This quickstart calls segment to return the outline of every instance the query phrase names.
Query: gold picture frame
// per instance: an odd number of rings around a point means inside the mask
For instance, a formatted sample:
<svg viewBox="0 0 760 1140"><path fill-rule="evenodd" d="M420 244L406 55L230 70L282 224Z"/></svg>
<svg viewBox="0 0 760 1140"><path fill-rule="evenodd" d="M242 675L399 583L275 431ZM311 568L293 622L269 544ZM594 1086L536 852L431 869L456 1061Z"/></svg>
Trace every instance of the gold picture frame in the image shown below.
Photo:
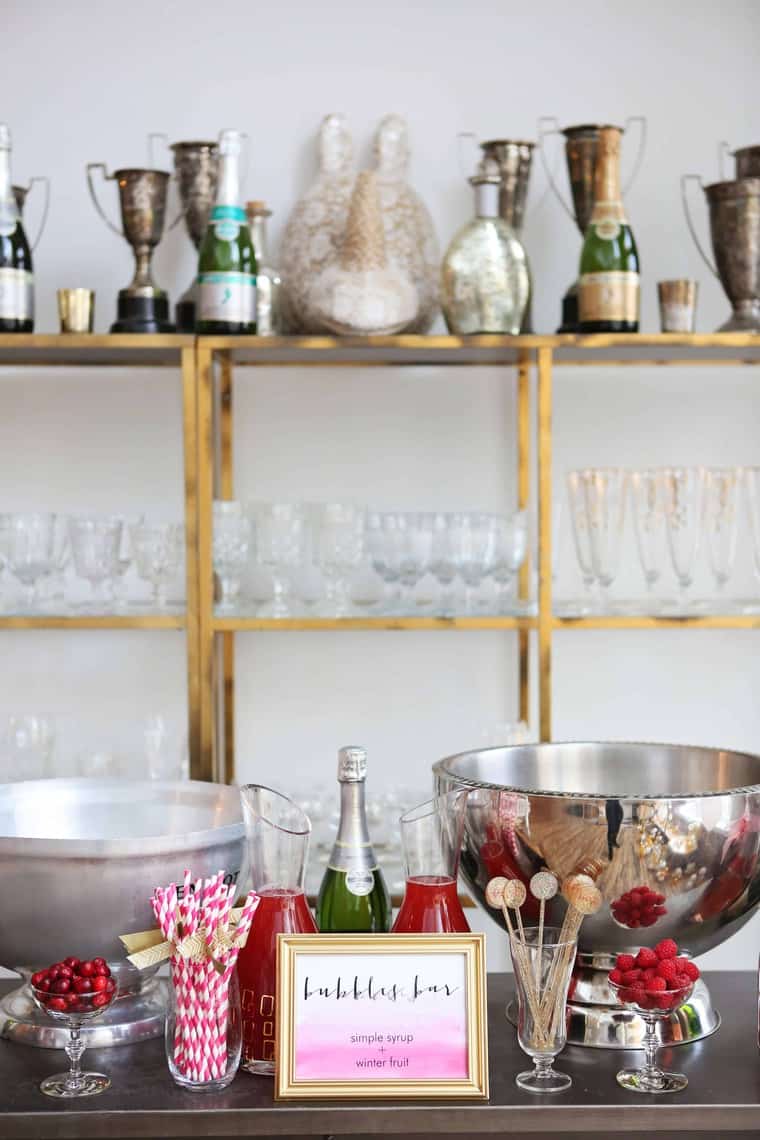
<svg viewBox="0 0 760 1140"><path fill-rule="evenodd" d="M489 1090L486 996L485 936L481 934L309 934L278 936L277 1026L275 1099L487 1099ZM409 1066L410 1076L384 1076L394 1067ZM397 984L390 972L394 958L401 960L393 969L404 969ZM356 1066L372 1066L370 1071L384 1074L368 1077ZM310 1006L306 1016L306 1002L314 997L328 1004ZM429 1036L420 1033L420 1026L429 1026ZM304 974L305 964L310 961L312 974ZM408 1006L420 1000L413 1016ZM436 1063L441 1065L441 1076L434 1075ZM375 973L361 975L369 964ZM452 1076L458 1064L465 1072ZM395 1022L398 1033L386 1029ZM427 961L427 975L419 973ZM423 1067L433 1075L419 1075ZM357 1070L357 1078L346 1074Z"/></svg>

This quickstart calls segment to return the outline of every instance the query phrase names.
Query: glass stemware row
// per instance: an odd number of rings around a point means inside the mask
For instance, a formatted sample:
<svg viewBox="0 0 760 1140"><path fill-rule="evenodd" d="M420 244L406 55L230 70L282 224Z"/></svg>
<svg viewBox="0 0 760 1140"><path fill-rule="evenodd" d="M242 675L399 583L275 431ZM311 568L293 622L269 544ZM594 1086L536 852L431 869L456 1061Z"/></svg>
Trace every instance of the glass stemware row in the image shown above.
<svg viewBox="0 0 760 1140"><path fill-rule="evenodd" d="M588 468L570 471L566 478L575 553L587 595L585 610L614 610L608 591L618 574L627 501L630 496L635 539L650 608L663 608L663 603L654 603L653 592L662 578L667 550L678 587L677 612L689 612L704 605L690 598L699 552L704 545L719 599L733 573L737 546L740 499L743 487L756 572L760 577L760 467L717 468L695 466L651 468L628 471L621 468Z"/></svg>
<svg viewBox="0 0 760 1140"><path fill-rule="evenodd" d="M382 512L348 503L335 502L310 505L271 503L248 506L236 501L217 501L214 505L213 560L217 583L218 613L236 611L243 595L260 604L260 616L287 617L299 609L340 617L363 612L398 614L421 612L442 615L516 612L516 576L526 557L528 541L527 519L524 510L508 516L478 512Z"/></svg>
<svg viewBox="0 0 760 1140"><path fill-rule="evenodd" d="M94 612L121 608L126 605L124 576L133 563L139 578L148 582L152 589L151 607L161 610L167 607L167 588L180 570L184 553L184 528L181 524L148 522L144 519L129 523L122 516L80 515L67 516L48 512L0 512L0 576L6 571L23 589L22 607L27 612L57 608L64 600L64 576L71 565L76 575L90 585L90 601L79 608Z"/></svg>

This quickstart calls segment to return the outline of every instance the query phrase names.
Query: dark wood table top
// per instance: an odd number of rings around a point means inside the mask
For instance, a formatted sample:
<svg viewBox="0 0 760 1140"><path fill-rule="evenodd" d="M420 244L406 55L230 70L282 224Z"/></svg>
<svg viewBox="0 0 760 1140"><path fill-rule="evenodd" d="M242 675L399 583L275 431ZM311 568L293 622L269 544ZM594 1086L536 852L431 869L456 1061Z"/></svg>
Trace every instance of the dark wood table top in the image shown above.
<svg viewBox="0 0 760 1140"><path fill-rule="evenodd" d="M37 1086L44 1077L67 1066L64 1054L0 1041L0 1140L124 1140L128 1138L278 1136L414 1136L494 1134L541 1136L627 1133L627 1137L657 1135L661 1138L689 1133L720 1136L733 1132L760 1132L760 1056L757 1043L757 978L752 972L708 974L707 980L724 1022L717 1034L707 1040L660 1053L664 1064L675 1066L689 1077L689 1088L683 1093L662 1097L627 1094L614 1080L618 1068L641 1060L641 1053L567 1047L558 1066L573 1077L572 1089L554 1097L535 1097L516 1088L513 1076L528 1064L503 1013L512 978L502 974L489 976L490 1100L485 1103L440 1102L274 1103L271 1080L241 1073L222 1094L194 1094L178 1089L169 1077L161 1038L134 1046L86 1052L84 1066L110 1073L113 1087L99 1096L65 1104L44 1098Z"/></svg>

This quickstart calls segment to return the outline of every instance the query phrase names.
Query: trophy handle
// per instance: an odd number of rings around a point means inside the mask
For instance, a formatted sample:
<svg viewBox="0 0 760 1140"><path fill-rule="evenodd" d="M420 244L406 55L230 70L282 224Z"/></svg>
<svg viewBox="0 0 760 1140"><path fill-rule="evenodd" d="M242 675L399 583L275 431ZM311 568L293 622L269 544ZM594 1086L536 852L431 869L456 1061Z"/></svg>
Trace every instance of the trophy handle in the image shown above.
<svg viewBox="0 0 760 1140"><path fill-rule="evenodd" d="M681 196L687 225L693 240L703 260L715 277L719 276L716 268L709 259L703 248L693 223L689 206L687 188L690 181L697 181L701 188L703 184L701 176L696 174L685 174L681 176Z"/></svg>
<svg viewBox="0 0 760 1140"><path fill-rule="evenodd" d="M477 161L474 165L467 157L465 146L465 141L469 142L467 150L472 158L478 145L477 136L473 131L462 131L457 133L457 159L460 172L465 179L469 179L477 168Z"/></svg>
<svg viewBox="0 0 760 1140"><path fill-rule="evenodd" d="M731 154L731 145L725 140L721 140L718 145L718 165L720 180L724 181L726 180L725 165L724 166L726 156Z"/></svg>
<svg viewBox="0 0 760 1140"><path fill-rule="evenodd" d="M90 195L97 212L111 230L121 237L124 237L123 231L113 224L102 209L96 194L92 176L93 171L98 170L102 170L104 180L112 180L113 176L108 174L105 163L88 163L86 169L87 180Z"/></svg>
<svg viewBox="0 0 760 1140"><path fill-rule="evenodd" d="M29 179L28 191L36 183L44 186L44 202L36 234L30 243L32 251L36 249L45 227L49 210L50 196L50 179L46 176L34 176Z"/></svg>
<svg viewBox="0 0 760 1140"><path fill-rule="evenodd" d="M628 132L634 123L638 123L639 132L638 141L638 147L634 164L623 188L623 197L627 195L631 187L636 180L641 164L643 160L646 147L646 115L629 115L622 132Z"/></svg>
<svg viewBox="0 0 760 1140"><path fill-rule="evenodd" d="M538 142L543 167L549 184L556 197L571 220L577 224L574 213L562 195L551 171L546 154L544 139L550 135L561 134L558 120L556 116L541 116L538 120L537 126Z"/></svg>

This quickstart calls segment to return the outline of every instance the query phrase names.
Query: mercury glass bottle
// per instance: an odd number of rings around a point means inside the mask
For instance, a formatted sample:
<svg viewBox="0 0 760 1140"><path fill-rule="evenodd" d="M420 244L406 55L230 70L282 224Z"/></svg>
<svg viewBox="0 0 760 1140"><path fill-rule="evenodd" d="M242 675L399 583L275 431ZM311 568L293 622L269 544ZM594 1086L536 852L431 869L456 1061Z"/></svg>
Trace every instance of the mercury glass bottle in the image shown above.
<svg viewBox="0 0 760 1140"><path fill-rule="evenodd" d="M350 746L339 749L338 778L341 789L341 812L338 832L331 856L320 887L317 906L317 922L321 933L342 933L353 932L384 933L390 929L391 901L384 878L376 862L367 827L365 803L365 785L367 766L367 754L365 748Z"/></svg>
<svg viewBox="0 0 760 1140"><path fill-rule="evenodd" d="M246 205L246 211L257 268L256 317L256 330L258 335L271 335L280 332L279 296L281 277L269 260L267 241L267 219L272 216L264 201L249 201Z"/></svg>
<svg viewBox="0 0 760 1140"><path fill-rule="evenodd" d="M457 233L448 249L442 265L442 307L448 330L455 334L499 333L515 335L519 333L530 295L530 276L526 254L512 227L499 216L499 194L501 182L498 174L482 173L468 179L475 190L475 217Z"/></svg>

